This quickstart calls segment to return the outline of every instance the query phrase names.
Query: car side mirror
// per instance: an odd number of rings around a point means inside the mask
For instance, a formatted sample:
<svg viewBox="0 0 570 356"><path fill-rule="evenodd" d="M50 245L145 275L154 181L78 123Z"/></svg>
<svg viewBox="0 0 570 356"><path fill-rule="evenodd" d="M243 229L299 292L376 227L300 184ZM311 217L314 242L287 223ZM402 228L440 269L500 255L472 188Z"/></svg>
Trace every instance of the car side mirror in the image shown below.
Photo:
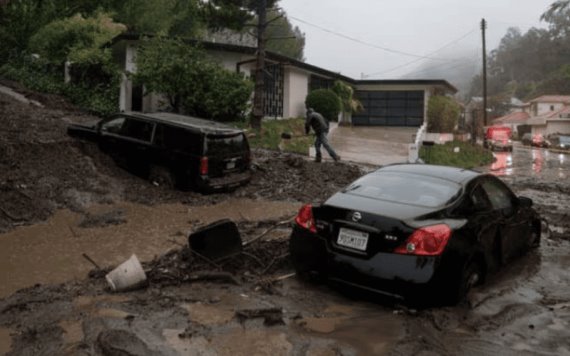
<svg viewBox="0 0 570 356"><path fill-rule="evenodd" d="M518 197L519 205L524 208L529 208L533 206L533 200L527 197L520 196L522 197Z"/></svg>

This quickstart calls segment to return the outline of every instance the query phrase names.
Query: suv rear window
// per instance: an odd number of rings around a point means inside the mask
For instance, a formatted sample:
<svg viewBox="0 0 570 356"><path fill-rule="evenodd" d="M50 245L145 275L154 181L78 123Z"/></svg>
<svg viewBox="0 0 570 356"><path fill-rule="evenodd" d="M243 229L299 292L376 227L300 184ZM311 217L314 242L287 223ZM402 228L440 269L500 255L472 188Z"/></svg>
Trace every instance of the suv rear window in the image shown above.
<svg viewBox="0 0 570 356"><path fill-rule="evenodd" d="M248 150L248 146L247 142L243 133L239 133L232 136L207 136L207 155L220 155L224 156L234 154L238 154Z"/></svg>
<svg viewBox="0 0 570 356"><path fill-rule="evenodd" d="M421 175L384 172L379 172L362 177L344 190L348 193L374 199L389 201L426 207L436 207L448 204L458 198L461 193L461 186L453 182Z"/></svg>

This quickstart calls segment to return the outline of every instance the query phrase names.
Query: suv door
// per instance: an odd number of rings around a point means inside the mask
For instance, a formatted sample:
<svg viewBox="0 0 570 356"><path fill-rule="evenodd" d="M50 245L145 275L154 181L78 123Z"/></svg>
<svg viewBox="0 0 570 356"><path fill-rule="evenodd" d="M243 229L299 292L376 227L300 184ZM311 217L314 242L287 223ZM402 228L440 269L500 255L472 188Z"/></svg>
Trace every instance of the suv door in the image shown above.
<svg viewBox="0 0 570 356"><path fill-rule="evenodd" d="M101 136L101 143L106 151L117 160L119 164L141 173L148 168L150 156L151 142L155 124L149 121L142 120L128 116L119 116L103 123L100 128Z"/></svg>

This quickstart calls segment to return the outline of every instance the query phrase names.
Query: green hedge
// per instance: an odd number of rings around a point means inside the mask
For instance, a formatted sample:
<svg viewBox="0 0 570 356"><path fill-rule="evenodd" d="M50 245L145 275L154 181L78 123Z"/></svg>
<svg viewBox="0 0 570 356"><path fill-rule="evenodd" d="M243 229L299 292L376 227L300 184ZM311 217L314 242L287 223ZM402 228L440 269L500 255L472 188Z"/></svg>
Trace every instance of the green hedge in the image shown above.
<svg viewBox="0 0 570 356"><path fill-rule="evenodd" d="M319 89L311 92L307 95L305 102L307 108L313 108L317 112L323 115L327 120L332 121L338 121L338 116L342 109L342 104L341 100L335 92L329 89Z"/></svg>

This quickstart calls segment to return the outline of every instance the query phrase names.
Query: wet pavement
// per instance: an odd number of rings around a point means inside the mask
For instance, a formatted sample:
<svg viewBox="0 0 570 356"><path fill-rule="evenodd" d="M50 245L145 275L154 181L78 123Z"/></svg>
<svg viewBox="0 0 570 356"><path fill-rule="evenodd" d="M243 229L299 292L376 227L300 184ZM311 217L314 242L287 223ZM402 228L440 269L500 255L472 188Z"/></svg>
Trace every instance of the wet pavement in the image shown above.
<svg viewBox="0 0 570 356"><path fill-rule="evenodd" d="M552 152L546 149L526 146L524 146L517 142L515 144L513 152L494 152L494 156L496 160L489 168L490 172L498 176L517 179L523 177L536 177L543 180L556 181L563 181L570 178L570 154Z"/></svg>
<svg viewBox="0 0 570 356"><path fill-rule="evenodd" d="M332 131L329 137L329 141L337 153L341 156L342 160L360 163L378 165L407 162L408 158L408 145L413 143L413 137L417 132L417 128L397 127L381 127L341 126Z"/></svg>

